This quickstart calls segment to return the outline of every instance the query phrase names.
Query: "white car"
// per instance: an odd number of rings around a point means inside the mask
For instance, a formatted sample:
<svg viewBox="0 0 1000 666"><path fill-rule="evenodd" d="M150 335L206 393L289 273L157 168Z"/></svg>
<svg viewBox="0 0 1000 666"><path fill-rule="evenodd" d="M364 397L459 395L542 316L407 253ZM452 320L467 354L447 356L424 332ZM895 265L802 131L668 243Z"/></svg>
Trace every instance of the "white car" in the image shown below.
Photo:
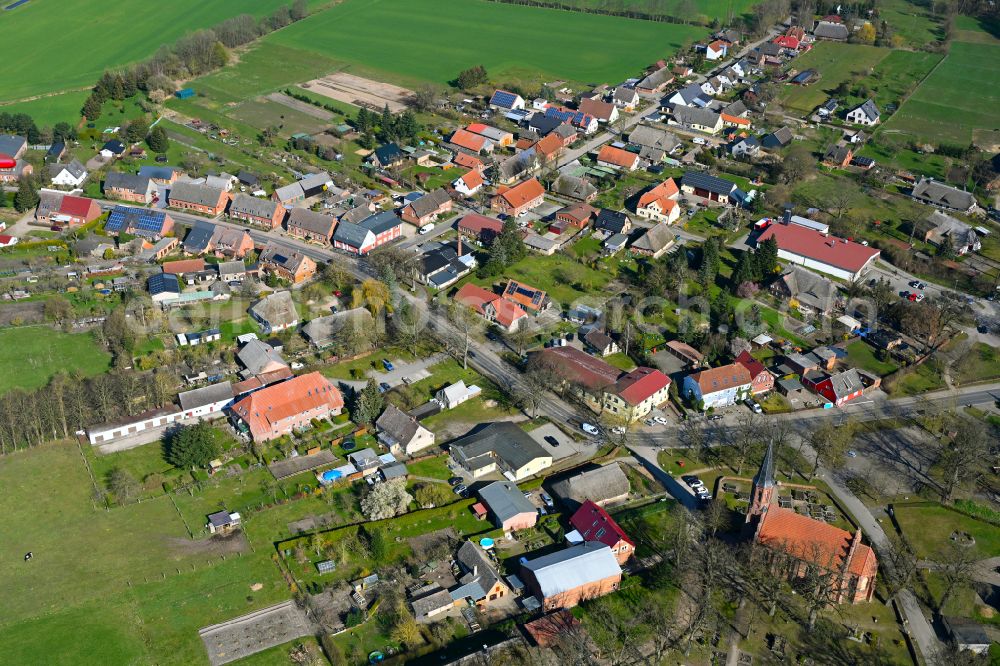
<svg viewBox="0 0 1000 666"><path fill-rule="evenodd" d="M700 137L696 137L692 139L692 143L699 145L704 145L706 144L706 140Z"/></svg>
<svg viewBox="0 0 1000 666"><path fill-rule="evenodd" d="M660 425L668 425L668 421L665 417L659 416L657 416L653 418L654 422Z"/></svg>
<svg viewBox="0 0 1000 666"><path fill-rule="evenodd" d="M619 435L625 434L626 430L624 426L618 426L613 428L612 429L612 433Z"/></svg>
<svg viewBox="0 0 1000 666"><path fill-rule="evenodd" d="M421 236L430 232L434 229L434 224L428 223L421 227L418 232Z"/></svg>
<svg viewBox="0 0 1000 666"><path fill-rule="evenodd" d="M590 435L599 435L600 433L599 429L595 425L585 422L581 424L581 429L586 433Z"/></svg>

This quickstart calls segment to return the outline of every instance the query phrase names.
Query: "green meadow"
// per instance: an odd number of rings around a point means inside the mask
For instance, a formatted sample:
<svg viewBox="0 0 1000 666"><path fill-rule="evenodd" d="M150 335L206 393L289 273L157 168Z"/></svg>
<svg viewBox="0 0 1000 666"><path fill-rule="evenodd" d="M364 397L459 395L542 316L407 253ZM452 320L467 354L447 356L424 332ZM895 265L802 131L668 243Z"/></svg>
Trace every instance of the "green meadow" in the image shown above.
<svg viewBox="0 0 1000 666"><path fill-rule="evenodd" d="M0 365L4 370L0 379L0 395L13 388L34 389L45 385L56 372L63 371L71 375L78 373L84 376L98 375L110 368L110 355L99 346L90 334L69 334L43 326L7 328L0 330Z"/></svg>

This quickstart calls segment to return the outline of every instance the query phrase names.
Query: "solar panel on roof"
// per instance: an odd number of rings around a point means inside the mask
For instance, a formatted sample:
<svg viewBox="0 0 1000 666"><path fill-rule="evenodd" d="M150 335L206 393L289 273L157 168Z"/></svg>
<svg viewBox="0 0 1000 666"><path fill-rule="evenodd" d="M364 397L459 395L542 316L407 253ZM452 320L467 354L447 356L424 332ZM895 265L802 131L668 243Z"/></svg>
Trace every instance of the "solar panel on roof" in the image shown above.
<svg viewBox="0 0 1000 666"><path fill-rule="evenodd" d="M512 108L516 100L516 96L510 92L502 91L496 91L491 102L494 104L508 108Z"/></svg>

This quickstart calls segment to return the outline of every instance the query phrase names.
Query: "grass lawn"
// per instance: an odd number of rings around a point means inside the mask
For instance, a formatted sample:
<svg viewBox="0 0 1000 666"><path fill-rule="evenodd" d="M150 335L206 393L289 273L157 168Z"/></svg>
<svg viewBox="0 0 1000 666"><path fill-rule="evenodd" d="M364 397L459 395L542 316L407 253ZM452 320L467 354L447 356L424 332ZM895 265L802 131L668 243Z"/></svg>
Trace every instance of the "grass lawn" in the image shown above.
<svg viewBox="0 0 1000 666"><path fill-rule="evenodd" d="M30 2L12 11L4 12L0 18L0 29L6 37L0 44L0 60L6 64L0 76L0 96L5 100L15 100L38 94L92 86L104 70L133 62L153 55L160 45L173 43L184 34L212 26L240 12L261 16L287 4L287 0L243 0L236 11L229 3L177 0L167 3L149 3L144 0L121 0L111 4L100 0L76 0L70 3ZM42 52L34 46L45 43L46 47Z"/></svg>
<svg viewBox="0 0 1000 666"><path fill-rule="evenodd" d="M1000 41L982 30L971 32L976 41L964 41L964 32L952 42L947 57L918 88L886 124L886 130L894 130L929 141L965 145L975 138L976 130L995 130L998 126L995 109L1000 102ZM972 97L966 93L972 86L978 92Z"/></svg>
<svg viewBox="0 0 1000 666"><path fill-rule="evenodd" d="M392 364L412 361L416 358L411 352L398 348L391 347L377 350L371 354L363 357L326 366L319 369L327 377L338 379L362 379L366 377L369 370L374 370L380 373L386 372L381 361L389 360Z"/></svg>
<svg viewBox="0 0 1000 666"><path fill-rule="evenodd" d="M408 463L407 466L410 474L414 476L422 476L444 480L451 478L452 474L447 465L448 455L440 455L412 463Z"/></svg>
<svg viewBox="0 0 1000 666"><path fill-rule="evenodd" d="M42 326L7 328L0 330L0 365L4 370L0 383L0 394L14 388L32 389L44 386L56 372L63 371L70 375L77 373L83 376L91 376L103 373L110 368L110 355L98 346L91 334L69 334Z"/></svg>
<svg viewBox="0 0 1000 666"><path fill-rule="evenodd" d="M288 137L298 133L316 134L331 126L332 122L322 120L314 116L267 99L254 99L242 103L227 112L228 115L249 125L258 128L277 127L279 136Z"/></svg>
<svg viewBox="0 0 1000 666"><path fill-rule="evenodd" d="M39 127L53 126L59 122L67 122L75 126L81 115L81 109L84 101L88 95L88 91L77 91L43 97L31 100L0 105L0 112L13 114L20 113L25 113L31 116Z"/></svg>
<svg viewBox="0 0 1000 666"><path fill-rule="evenodd" d="M899 105L904 97L942 60L942 54L917 51L904 51L898 50L891 53L876 65L872 74L863 81L873 93L876 103L883 109L889 104ZM841 103L847 106L863 103L865 99L849 98Z"/></svg>
<svg viewBox="0 0 1000 666"><path fill-rule="evenodd" d="M506 279L515 279L536 288L546 291L550 299L560 308L571 305L579 298L599 293L611 279L608 274L588 267L564 255L558 254L547 256L531 255L509 267L502 278L497 280L506 283ZM473 281L481 286L489 286L494 279L473 278Z"/></svg>
<svg viewBox="0 0 1000 666"><path fill-rule="evenodd" d="M895 518L919 559L932 559L950 544L950 535L956 530L970 534L977 541L972 547L983 557L995 556L1000 550L1000 527L972 518L939 505L925 506L898 505L894 507Z"/></svg>
<svg viewBox="0 0 1000 666"><path fill-rule="evenodd" d="M465 173L466 169L456 168L446 170L439 167L434 167L414 166L404 172L405 176L418 183L424 190L429 191L447 186L457 178ZM426 180L418 179L417 174L427 174Z"/></svg>
<svg viewBox="0 0 1000 666"><path fill-rule="evenodd" d="M944 388L945 384L938 369L934 367L932 363L926 362L897 379L894 377L886 391L892 396L906 395L915 395Z"/></svg>
<svg viewBox="0 0 1000 666"><path fill-rule="evenodd" d="M775 391L773 391L765 397L756 399L765 413L770 414L786 413L791 411L791 405L785 397Z"/></svg>
<svg viewBox="0 0 1000 666"><path fill-rule="evenodd" d="M93 488L84 461L74 444L53 444L6 456L0 468L0 509L5 517L4 557L0 558L0 586L4 591L4 615L0 623L0 651L10 663L208 663L196 628L287 598L288 594L266 551L224 561L204 551L196 555L177 512L165 497L107 511L92 504ZM248 587L253 582L263 582L264 589L254 594ZM19 555L32 550L34 559L26 565Z"/></svg>
<svg viewBox="0 0 1000 666"><path fill-rule="evenodd" d="M918 48L935 41L941 41L944 37L940 19L930 14L927 9L907 0L885 0L879 7L881 18L888 22L895 34L901 36L911 47Z"/></svg>
<svg viewBox="0 0 1000 666"><path fill-rule="evenodd" d="M876 357L874 349L869 345L861 340L857 340L845 346L848 354L848 362L850 366L861 368L879 375L885 375L897 369L898 365L891 361L881 361Z"/></svg>
<svg viewBox="0 0 1000 666"><path fill-rule="evenodd" d="M584 237L574 242L571 247L572 252L578 257L585 258L601 254L602 241L589 234Z"/></svg>
<svg viewBox="0 0 1000 666"><path fill-rule="evenodd" d="M969 351L958 360L953 369L953 378L956 384L961 385L990 380L1000 377L1000 359L996 349L984 343L976 343Z"/></svg>
<svg viewBox="0 0 1000 666"><path fill-rule="evenodd" d="M620 352L604 357L604 361L613 366L629 372L636 367L636 365L629 356L627 356L624 352Z"/></svg>
<svg viewBox="0 0 1000 666"><path fill-rule="evenodd" d="M636 20L472 0L348 0L264 38L263 42L306 51L350 65L355 74L386 75L396 82L412 84L427 81L443 84L455 78L461 70L479 63L497 80L551 80L558 77L581 82L616 80L676 51L679 47L706 35L704 27ZM373 25L406 27L399 30L371 30ZM601 35L602 49L591 48L595 35ZM268 67L281 67L280 60ZM286 82L297 80L286 75Z"/></svg>
<svg viewBox="0 0 1000 666"><path fill-rule="evenodd" d="M890 53L890 50L867 45L839 43L823 41L816 44L812 50L794 59L793 66L799 71L811 68L816 70L822 75L818 82L808 86L785 85L779 95L779 101L784 107L807 113L824 102L841 82L850 80L856 75L867 76L877 64Z"/></svg>

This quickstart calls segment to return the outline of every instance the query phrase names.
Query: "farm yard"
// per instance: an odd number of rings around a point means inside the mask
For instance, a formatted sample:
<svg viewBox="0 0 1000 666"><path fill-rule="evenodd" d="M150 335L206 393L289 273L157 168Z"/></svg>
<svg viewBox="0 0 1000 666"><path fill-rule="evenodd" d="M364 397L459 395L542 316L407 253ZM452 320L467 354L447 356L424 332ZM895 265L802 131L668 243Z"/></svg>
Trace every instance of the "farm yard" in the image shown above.
<svg viewBox="0 0 1000 666"><path fill-rule="evenodd" d="M886 124L884 131L898 132L918 139L944 141L963 146L972 141L988 146L997 144L1000 139L996 132L1000 127L995 109L1000 102L1000 41L972 19L960 16L955 23L959 29L946 57ZM972 97L967 93L974 88L978 93Z"/></svg>
<svg viewBox="0 0 1000 666"><path fill-rule="evenodd" d="M189 31L212 26L238 13L248 13L261 16L287 4L287 0L242 0L236 11L231 3L196 0L177 0L167 3L151 3L144 0L120 0L110 3L99 0L35 0L11 11L0 12L0 59L4 64L0 77L0 102L18 100L41 94L90 87L105 69L137 61L152 55L161 44L170 44ZM310 0L310 6L321 5L321 0ZM96 42L100 42L100 48L90 47Z"/></svg>

